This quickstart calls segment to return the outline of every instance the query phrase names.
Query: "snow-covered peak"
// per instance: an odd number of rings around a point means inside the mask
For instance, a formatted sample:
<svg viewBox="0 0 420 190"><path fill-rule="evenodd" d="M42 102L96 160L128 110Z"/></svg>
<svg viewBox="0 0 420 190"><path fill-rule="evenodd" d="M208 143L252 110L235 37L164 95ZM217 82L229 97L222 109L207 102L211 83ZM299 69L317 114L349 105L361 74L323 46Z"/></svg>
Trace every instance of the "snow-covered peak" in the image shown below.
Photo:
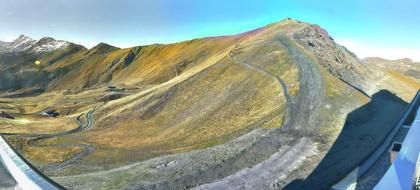
<svg viewBox="0 0 420 190"><path fill-rule="evenodd" d="M29 37L24 35L20 35L18 38L13 41L4 45L6 46L4 47L5 51L16 52L27 50L29 48L37 41Z"/></svg>
<svg viewBox="0 0 420 190"><path fill-rule="evenodd" d="M12 42L11 42L10 46L14 49L26 50L28 48L36 42L37 41L29 37L24 35L20 35L19 37Z"/></svg>
<svg viewBox="0 0 420 190"><path fill-rule="evenodd" d="M15 45L15 46L19 46L19 45L34 41L36 41L31 38L22 34L23 35L21 35L11 43Z"/></svg>
<svg viewBox="0 0 420 190"><path fill-rule="evenodd" d="M39 41L35 40L29 37L24 35L20 35L18 38L11 42L2 42L0 45L0 52L20 52L24 51L37 52L37 53L42 52L52 51L57 49L66 48L71 43L64 41L60 40L56 40L50 37L41 38Z"/></svg>

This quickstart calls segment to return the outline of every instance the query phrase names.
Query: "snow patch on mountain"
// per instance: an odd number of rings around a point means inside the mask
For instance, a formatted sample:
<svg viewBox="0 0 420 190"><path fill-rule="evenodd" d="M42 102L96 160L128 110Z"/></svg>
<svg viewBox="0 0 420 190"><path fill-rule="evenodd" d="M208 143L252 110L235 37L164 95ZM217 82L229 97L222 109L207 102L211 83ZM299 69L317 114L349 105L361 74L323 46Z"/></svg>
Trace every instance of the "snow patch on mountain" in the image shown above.
<svg viewBox="0 0 420 190"><path fill-rule="evenodd" d="M39 40L32 49L32 51L39 52L51 51L53 50L65 48L69 45L70 45L70 43L65 41L60 40L56 40L52 38L47 37Z"/></svg>

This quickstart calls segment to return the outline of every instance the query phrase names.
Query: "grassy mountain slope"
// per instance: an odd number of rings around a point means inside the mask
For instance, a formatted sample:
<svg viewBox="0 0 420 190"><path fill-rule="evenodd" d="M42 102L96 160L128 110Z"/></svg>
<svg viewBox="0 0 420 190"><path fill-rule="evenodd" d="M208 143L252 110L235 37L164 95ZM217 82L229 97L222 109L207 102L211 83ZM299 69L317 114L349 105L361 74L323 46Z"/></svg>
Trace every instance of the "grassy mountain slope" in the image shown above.
<svg viewBox="0 0 420 190"><path fill-rule="evenodd" d="M233 183L256 189L275 187L283 187L295 179L304 178L319 164L339 135L344 125L348 113L369 102L370 96L383 87L390 88L394 79L378 82L381 77L373 75L381 71L362 62L349 51L335 43L326 31L315 25L287 19L256 30L233 36L205 38L165 45L160 44L121 49L102 43L89 50L78 46L41 55L28 55L21 58L11 57L0 57L0 68L3 73L12 73L1 82L3 90L10 90L0 95L0 107L18 118L13 121L0 118L0 131L21 134L9 136L9 140L21 153L55 180L67 187L75 189L99 189L144 188L148 189L189 188L218 180L231 175L232 179L208 186L224 188ZM39 112L52 107L62 114L57 118L47 118L39 116ZM418 87L412 86L409 92L395 91L407 98L412 97ZM109 83L125 90L110 92L105 88ZM45 92L38 95L30 94L35 87ZM244 168L253 168L244 174L232 175ZM23 134L44 134L41 139ZM375 115L377 108L371 108L368 114ZM71 129L81 129L76 132L62 134ZM33 64L34 60L39 60L43 63L38 66ZM9 85L11 81L22 81L15 85ZM39 125L44 121L52 126ZM28 97L15 97L26 93ZM21 78L13 78L16 72ZM331 183L343 173L325 184ZM376 139L370 143L381 142ZM384 111L377 115L388 114ZM79 126L77 120L84 124ZM371 122L367 119L363 124Z"/></svg>

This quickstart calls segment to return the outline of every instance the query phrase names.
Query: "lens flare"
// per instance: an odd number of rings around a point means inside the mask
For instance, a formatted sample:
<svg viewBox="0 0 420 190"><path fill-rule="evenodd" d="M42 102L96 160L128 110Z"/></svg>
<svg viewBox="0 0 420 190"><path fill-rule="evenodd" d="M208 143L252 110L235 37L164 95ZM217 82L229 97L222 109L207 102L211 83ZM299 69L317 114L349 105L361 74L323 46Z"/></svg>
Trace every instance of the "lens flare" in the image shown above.
<svg viewBox="0 0 420 190"><path fill-rule="evenodd" d="M38 60L36 60L35 63L35 65L40 65L42 63Z"/></svg>

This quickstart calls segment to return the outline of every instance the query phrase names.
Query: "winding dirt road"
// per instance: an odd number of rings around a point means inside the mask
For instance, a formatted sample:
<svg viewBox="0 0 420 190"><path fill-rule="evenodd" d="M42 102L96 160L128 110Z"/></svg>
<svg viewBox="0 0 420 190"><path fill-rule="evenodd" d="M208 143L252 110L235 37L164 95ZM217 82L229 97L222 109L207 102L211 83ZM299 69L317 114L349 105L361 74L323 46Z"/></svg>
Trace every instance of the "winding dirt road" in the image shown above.
<svg viewBox="0 0 420 190"><path fill-rule="evenodd" d="M83 124L81 117L85 114L82 114L77 117L77 121L79 122L79 127L72 130L56 134L52 134L47 136L41 137L35 138L37 139L32 139L28 141L28 144L34 146L41 146L33 142L43 139L58 137L91 129L93 126L93 119L92 115L94 111L98 109L101 106L99 106L86 113L86 124ZM77 144L76 146L80 147L84 150L82 152L77 154L71 158L63 162L59 163L55 163L46 165L41 167L40 170L44 172L47 171L52 171L61 169L67 166L77 162L79 161L90 154L94 151L94 146L87 144ZM62 143L64 144L59 144L53 145L51 146L60 147L73 146L76 144L70 143ZM49 146L51 145L46 145Z"/></svg>
<svg viewBox="0 0 420 190"><path fill-rule="evenodd" d="M299 80L300 84L299 91L297 97L293 97L291 103L291 110L290 117L292 117L290 125L286 125L283 129L287 130L291 130L296 132L301 135L310 135L317 130L317 112L322 104L323 99L325 95L325 89L322 76L317 64L312 60L308 56L305 52L297 47L297 43L293 43L291 40L284 36L279 36L277 39L280 44L286 47L292 57L295 61L299 68Z"/></svg>
<svg viewBox="0 0 420 190"><path fill-rule="evenodd" d="M316 146L309 136L317 129L316 114L321 104L324 94L324 86L322 77L316 63L314 62L292 42L284 36L278 36L278 43L286 48L299 68L300 89L296 97L291 97L288 93L285 83L278 77L265 70L233 57L232 52L228 55L232 60L249 68L265 74L276 80L283 89L287 102L287 112L284 126L275 132L273 138L283 138L285 133L293 133L297 140L291 139L288 144L283 145L278 152L274 154L268 159L250 168L244 169L220 180L197 187L196 189L267 189L273 187L273 182L280 176L286 176L295 169L309 156L314 155L317 150Z"/></svg>
<svg viewBox="0 0 420 190"><path fill-rule="evenodd" d="M240 46L237 46L231 50L228 55L231 60L244 66L249 69L258 71L259 72L265 75L266 75L276 81L278 84L282 89L286 99L286 116L283 118L287 118L286 119L285 123L288 123L289 118L288 116L290 113L290 105L289 105L292 100L292 99L288 91L287 85L285 83L280 77L276 76L265 70L257 66L247 63L246 61L240 60L234 56L233 57L233 52Z"/></svg>
<svg viewBox="0 0 420 190"><path fill-rule="evenodd" d="M27 142L28 146L47 147L53 146L55 147L59 147L76 146L80 147L84 150L73 157L61 163L56 163L50 164L40 167L40 170L44 172L47 171L57 170L79 161L93 152L94 148L92 145L84 144L65 143L52 145L42 145L38 144L39 141L51 138L61 137L67 135L91 129L93 126L93 118L92 116L93 112L103 105L102 103L101 105L86 113L87 114L82 114L77 117L77 122L78 120L79 126L71 130L66 131L52 134L26 134L8 133L3 135L15 136L25 138L31 138ZM86 124L83 123L81 119L84 116L86 116Z"/></svg>

